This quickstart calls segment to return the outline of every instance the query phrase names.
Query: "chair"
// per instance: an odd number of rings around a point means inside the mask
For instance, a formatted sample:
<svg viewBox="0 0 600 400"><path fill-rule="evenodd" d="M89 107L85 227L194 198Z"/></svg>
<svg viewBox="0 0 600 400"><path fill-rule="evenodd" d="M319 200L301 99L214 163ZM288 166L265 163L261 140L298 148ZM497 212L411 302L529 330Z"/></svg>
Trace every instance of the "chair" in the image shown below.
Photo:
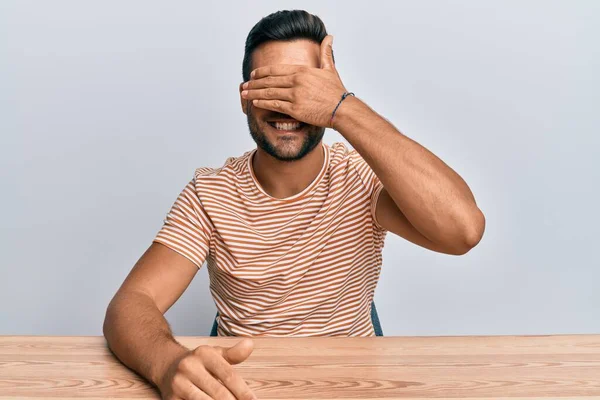
<svg viewBox="0 0 600 400"><path fill-rule="evenodd" d="M374 301L372 302L371 313L371 318L374 329L376 336L384 336L383 333L380 322L375 305ZM218 336L217 329L218 329L218 325L217 320L218 312L217 312L210 334L210 336Z"/></svg>

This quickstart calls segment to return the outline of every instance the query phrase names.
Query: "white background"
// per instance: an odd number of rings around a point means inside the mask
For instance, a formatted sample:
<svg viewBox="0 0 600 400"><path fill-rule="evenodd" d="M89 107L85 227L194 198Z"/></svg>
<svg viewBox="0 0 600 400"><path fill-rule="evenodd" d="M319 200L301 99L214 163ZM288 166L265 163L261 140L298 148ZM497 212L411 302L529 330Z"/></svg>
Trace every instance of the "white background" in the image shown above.
<svg viewBox="0 0 600 400"><path fill-rule="evenodd" d="M106 306L131 267L150 244L171 205L198 166L220 166L228 156L237 156L254 147L238 102L243 48L247 33L260 18L279 9L302 8L321 17L333 36L336 63L345 85L406 134L436 154L466 179L488 221L483 241L467 255L458 257L434 253L388 233L376 299L385 335L544 334L600 332L599 190L600 100L600 1L387 1L302 2L266 1L241 2L63 1L4 1L0 3L0 180L3 222L0 228L0 334L100 335ZM167 316L176 334L207 335L215 313L204 266L191 286ZM330 130L324 138L328 144L344 139Z"/></svg>

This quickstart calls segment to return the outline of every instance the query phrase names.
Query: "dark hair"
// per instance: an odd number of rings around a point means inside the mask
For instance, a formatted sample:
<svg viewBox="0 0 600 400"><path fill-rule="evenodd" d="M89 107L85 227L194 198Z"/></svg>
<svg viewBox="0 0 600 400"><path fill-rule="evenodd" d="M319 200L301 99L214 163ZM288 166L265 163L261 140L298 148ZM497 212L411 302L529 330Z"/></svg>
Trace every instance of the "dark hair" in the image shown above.
<svg viewBox="0 0 600 400"><path fill-rule="evenodd" d="M246 40L244 57L242 67L242 73L244 81L249 81L252 64L252 54L255 49L262 44L269 41L293 41L299 39L308 39L320 45L323 39L328 35L323 21L317 16L309 13L303 10L281 10L273 13L261 19L250 31Z"/></svg>

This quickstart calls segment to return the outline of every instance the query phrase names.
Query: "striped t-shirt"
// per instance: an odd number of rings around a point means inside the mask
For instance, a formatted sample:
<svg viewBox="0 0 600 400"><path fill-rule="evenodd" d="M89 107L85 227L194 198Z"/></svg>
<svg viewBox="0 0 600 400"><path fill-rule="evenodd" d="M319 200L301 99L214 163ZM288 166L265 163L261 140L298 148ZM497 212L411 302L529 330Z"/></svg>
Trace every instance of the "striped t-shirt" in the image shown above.
<svg viewBox="0 0 600 400"><path fill-rule="evenodd" d="M237 157L229 157L221 168L196 168L194 176L175 201L154 241L167 246L190 260L200 268L206 260L210 281L210 289L218 311L218 336L375 336L371 318L371 306L380 271L386 230L376 221L374 208L383 185L359 153L339 141L330 146L321 141L324 152L324 165L315 180L299 194L282 199L272 197L261 187L252 170L252 159L255 149Z"/></svg>

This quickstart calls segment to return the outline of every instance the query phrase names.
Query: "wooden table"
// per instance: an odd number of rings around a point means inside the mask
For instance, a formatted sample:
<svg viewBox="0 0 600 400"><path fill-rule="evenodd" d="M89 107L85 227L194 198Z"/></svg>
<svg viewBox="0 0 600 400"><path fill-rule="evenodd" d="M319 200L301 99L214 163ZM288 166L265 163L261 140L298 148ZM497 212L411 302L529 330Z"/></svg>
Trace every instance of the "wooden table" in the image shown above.
<svg viewBox="0 0 600 400"><path fill-rule="evenodd" d="M255 350L245 363L236 367L261 399L320 399L343 398L366 399L467 398L472 399L497 398L517 399L600 398L600 335L557 335L551 336L391 337L357 338L255 338ZM159 398L157 392L142 379L119 363L108 350L102 337L6 337L0 337L0 398L34 399L41 398L69 399L82 397L100 399L113 398L126 399ZM179 341L191 348L203 344L233 345L237 338L180 337Z"/></svg>

